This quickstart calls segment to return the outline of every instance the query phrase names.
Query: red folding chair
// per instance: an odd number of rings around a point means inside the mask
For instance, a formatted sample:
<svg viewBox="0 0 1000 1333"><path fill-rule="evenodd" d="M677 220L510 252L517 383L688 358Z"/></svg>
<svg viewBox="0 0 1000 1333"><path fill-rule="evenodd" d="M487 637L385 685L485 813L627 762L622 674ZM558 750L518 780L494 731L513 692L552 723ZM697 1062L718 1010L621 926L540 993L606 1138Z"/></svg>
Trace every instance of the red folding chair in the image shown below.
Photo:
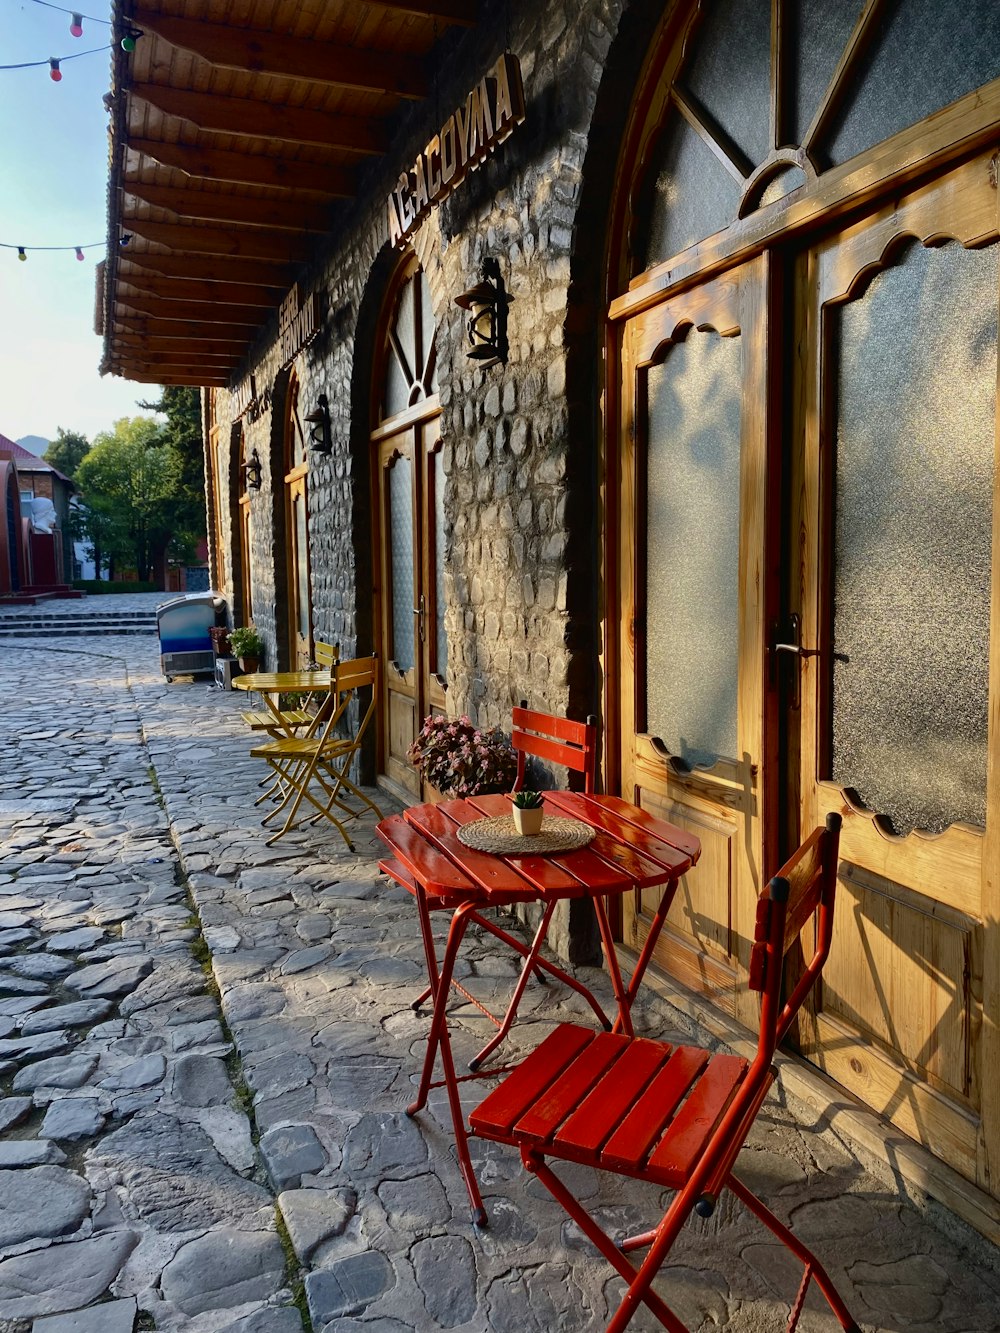
<svg viewBox="0 0 1000 1333"><path fill-rule="evenodd" d="M712 1215L722 1189L730 1189L804 1264L804 1273L786 1329L794 1333L812 1278L817 1283L840 1326L849 1333L861 1333L817 1257L733 1173L733 1166L777 1073L772 1061L776 1050L826 962L832 937L840 816L831 814L769 883L759 899L748 984L762 994L759 1042L753 1062L735 1056L564 1024L554 1031L468 1118L474 1135L519 1146L525 1168L534 1173L629 1285L625 1296L607 1327L607 1333L622 1333L643 1302L671 1333L688 1333L683 1323L651 1286L692 1209L704 1218ZM678 1191L655 1229L616 1245L547 1164L546 1158L581 1163ZM813 917L816 942L812 958L784 1006L780 999L783 957ZM638 1267L626 1255L645 1247L649 1252Z"/></svg>

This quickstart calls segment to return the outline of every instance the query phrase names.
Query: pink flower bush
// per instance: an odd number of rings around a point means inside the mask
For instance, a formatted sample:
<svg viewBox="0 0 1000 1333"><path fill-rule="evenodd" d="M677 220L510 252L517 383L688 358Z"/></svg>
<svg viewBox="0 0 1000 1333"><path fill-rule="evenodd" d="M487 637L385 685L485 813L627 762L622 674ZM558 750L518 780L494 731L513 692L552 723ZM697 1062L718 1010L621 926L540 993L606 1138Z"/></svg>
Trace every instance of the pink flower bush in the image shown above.
<svg viewBox="0 0 1000 1333"><path fill-rule="evenodd" d="M510 790L516 777L516 756L507 738L499 728L479 731L465 715L456 720L440 715L429 715L406 755L418 769L425 780L453 798Z"/></svg>

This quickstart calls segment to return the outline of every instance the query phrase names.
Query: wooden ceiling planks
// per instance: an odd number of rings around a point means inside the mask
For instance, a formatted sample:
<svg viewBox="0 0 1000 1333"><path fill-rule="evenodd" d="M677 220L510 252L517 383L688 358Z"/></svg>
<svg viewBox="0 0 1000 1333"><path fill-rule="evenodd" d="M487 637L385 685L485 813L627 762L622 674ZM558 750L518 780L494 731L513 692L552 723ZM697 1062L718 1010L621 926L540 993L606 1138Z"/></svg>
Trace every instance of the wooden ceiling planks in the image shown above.
<svg viewBox="0 0 1000 1333"><path fill-rule="evenodd" d="M404 106L431 93L437 44L451 27L473 27L480 17L477 0L156 0L116 0L109 253L104 289L105 371L144 379L160 355L164 374L230 374L330 227L333 201L355 196L357 165L389 149L392 117ZM140 34L131 56L120 52L116 39L129 27ZM205 362L209 347L218 362Z"/></svg>

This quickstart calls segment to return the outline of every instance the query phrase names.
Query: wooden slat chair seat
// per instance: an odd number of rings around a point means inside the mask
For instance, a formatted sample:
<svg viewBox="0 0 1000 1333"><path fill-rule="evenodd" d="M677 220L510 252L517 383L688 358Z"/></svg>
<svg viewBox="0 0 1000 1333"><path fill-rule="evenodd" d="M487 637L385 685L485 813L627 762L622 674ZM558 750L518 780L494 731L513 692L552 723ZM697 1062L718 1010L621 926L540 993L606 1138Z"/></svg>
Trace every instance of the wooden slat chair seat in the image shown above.
<svg viewBox="0 0 1000 1333"><path fill-rule="evenodd" d="M382 818L379 808L350 778L348 770L359 752L363 738L374 714L378 692L377 658L373 655L334 664L329 706L320 710L313 730L305 736L275 738L251 749L251 756L265 759L275 776L282 795L278 805L262 821L265 826L282 813L286 816L281 828L266 841L268 846L302 823L325 818L338 829L351 851L355 849L342 819L354 819L369 809ZM337 727L347 715L349 704L362 692L369 692L369 701L357 727L347 736L337 734ZM357 799L359 806L348 804L349 797Z"/></svg>
<svg viewBox="0 0 1000 1333"><path fill-rule="evenodd" d="M640 1304L645 1303L669 1333L686 1333L685 1325L651 1286L691 1211L710 1217L723 1188L731 1190L802 1262L805 1271L786 1329L794 1333L811 1280L815 1280L843 1330L861 1333L819 1260L733 1173L734 1164L777 1073L773 1063L775 1051L825 964L832 938L840 817L831 814L771 881L759 898L749 984L761 993L761 1025L754 1060L615 1033L596 1033L569 1023L560 1026L468 1116L472 1133L519 1147L524 1165L543 1183L629 1285L626 1295L607 1327L607 1333L623 1333ZM599 1170L651 1182L678 1191L656 1228L617 1245L549 1167L548 1158L589 1165ZM783 957L813 918L816 945L811 959L784 1005L780 999ZM627 1254L647 1247L647 1257L636 1267Z"/></svg>

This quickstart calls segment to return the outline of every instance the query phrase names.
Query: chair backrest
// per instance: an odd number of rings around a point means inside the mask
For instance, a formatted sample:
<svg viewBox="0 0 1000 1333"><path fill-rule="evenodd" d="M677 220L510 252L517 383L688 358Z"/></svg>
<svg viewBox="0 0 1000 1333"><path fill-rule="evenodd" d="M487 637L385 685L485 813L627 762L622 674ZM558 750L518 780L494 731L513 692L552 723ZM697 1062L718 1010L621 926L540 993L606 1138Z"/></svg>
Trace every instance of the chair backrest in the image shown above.
<svg viewBox="0 0 1000 1333"><path fill-rule="evenodd" d="M351 751L358 749L375 712L378 698L378 657L374 654L362 657L336 662L334 668L334 684L330 694L336 700L331 721L335 724L344 715L353 697L359 692L367 689L371 691L367 706L349 739ZM344 739L335 740L332 735L332 728L328 727L325 732L333 743L343 747Z"/></svg>
<svg viewBox="0 0 1000 1333"><path fill-rule="evenodd" d="M329 669L339 660L339 646L316 640L313 646L313 660L320 666Z"/></svg>
<svg viewBox="0 0 1000 1333"><path fill-rule="evenodd" d="M823 826L815 829L766 887L758 899L754 940L750 959L749 986L762 994L759 1058L770 1059L823 968L832 939L841 817L831 812ZM780 997L784 957L812 916L816 921L814 954L783 1006Z"/></svg>
<svg viewBox="0 0 1000 1333"><path fill-rule="evenodd" d="M589 794L595 792L597 732L596 718L590 716L585 723L529 710L526 700L522 700L520 706L513 709L511 744L517 754L517 774L514 791L523 790L527 756L533 756L584 774L584 791Z"/></svg>

